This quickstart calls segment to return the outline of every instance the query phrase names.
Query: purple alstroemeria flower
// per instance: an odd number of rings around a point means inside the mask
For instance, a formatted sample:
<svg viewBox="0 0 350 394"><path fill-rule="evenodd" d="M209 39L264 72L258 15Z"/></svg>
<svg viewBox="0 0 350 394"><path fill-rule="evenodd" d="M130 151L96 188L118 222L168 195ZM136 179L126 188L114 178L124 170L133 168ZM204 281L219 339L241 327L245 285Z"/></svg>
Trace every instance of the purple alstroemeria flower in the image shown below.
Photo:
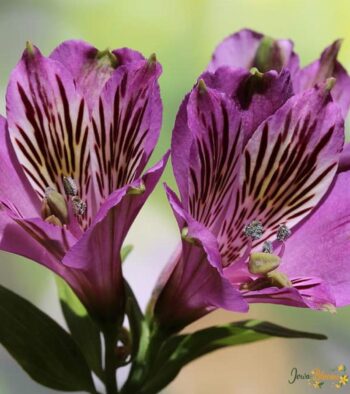
<svg viewBox="0 0 350 394"><path fill-rule="evenodd" d="M181 200L167 187L167 194L182 233L182 246L164 272L155 291L152 307L156 322L171 330L179 329L199 317L218 307L239 311L246 310L249 302L266 302L318 309L330 309L350 303L350 274L346 266L350 247L350 191L349 186L350 172L336 173L344 141L344 123L340 107L333 101L330 91L333 81L328 81L289 98L278 109L262 104L260 117L266 117L253 131L249 117L258 111L254 95L248 107L242 110L219 74L207 72L184 100L177 116L172 139L172 162ZM248 85L247 93L251 87L264 76L255 73L253 83ZM233 76L238 70L230 68Z"/></svg>
<svg viewBox="0 0 350 394"><path fill-rule="evenodd" d="M161 125L162 107L157 80L162 68L152 55L148 61L139 53L128 49L101 52L83 41L66 41L56 48L48 58L44 57L37 48L29 44L11 75L6 97L7 119L1 118L0 198L2 205L0 220L1 234L0 249L27 257L49 268L68 282L92 315L99 319L116 320L124 312L124 288L122 276L120 251L125 237L134 219L160 178L167 160L167 155L143 175L141 175L157 141Z"/></svg>
<svg viewBox="0 0 350 394"><path fill-rule="evenodd" d="M290 72L294 92L298 93L310 88L316 84L321 83L332 76L337 80L332 90L332 97L338 102L342 109L344 117L347 113L350 106L350 79L348 74L345 69L337 59L341 44L341 40L336 40L322 52L320 58L303 68L300 67L299 57L294 51L294 45L291 40L281 39L274 39L261 33L247 29L243 29L226 38L219 44L212 55L212 59L208 66L208 71L214 72L223 67L242 68L248 70L252 68L256 68L263 73L273 70L280 72L285 68Z"/></svg>

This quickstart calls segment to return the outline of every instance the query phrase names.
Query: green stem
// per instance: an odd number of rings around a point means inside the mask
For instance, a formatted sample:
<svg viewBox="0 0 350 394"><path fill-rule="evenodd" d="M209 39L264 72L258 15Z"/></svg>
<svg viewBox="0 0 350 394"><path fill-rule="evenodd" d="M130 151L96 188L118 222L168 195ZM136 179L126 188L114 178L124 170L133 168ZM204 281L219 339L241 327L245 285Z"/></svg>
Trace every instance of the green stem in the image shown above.
<svg viewBox="0 0 350 394"><path fill-rule="evenodd" d="M118 393L116 373L116 369L115 352L117 336L115 327L105 329L103 333L104 337L105 345L105 363L104 367L105 377L104 381L106 389L106 394L116 394Z"/></svg>

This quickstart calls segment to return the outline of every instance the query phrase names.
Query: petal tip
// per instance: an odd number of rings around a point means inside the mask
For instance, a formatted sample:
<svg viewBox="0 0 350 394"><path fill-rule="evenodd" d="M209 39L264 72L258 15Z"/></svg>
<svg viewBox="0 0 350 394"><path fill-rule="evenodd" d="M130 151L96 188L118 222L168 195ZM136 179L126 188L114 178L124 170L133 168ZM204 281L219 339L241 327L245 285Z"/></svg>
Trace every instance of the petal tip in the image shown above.
<svg viewBox="0 0 350 394"><path fill-rule="evenodd" d="M206 93L208 91L207 86L204 80L202 79L200 79L197 84L197 88L199 93L202 94Z"/></svg>

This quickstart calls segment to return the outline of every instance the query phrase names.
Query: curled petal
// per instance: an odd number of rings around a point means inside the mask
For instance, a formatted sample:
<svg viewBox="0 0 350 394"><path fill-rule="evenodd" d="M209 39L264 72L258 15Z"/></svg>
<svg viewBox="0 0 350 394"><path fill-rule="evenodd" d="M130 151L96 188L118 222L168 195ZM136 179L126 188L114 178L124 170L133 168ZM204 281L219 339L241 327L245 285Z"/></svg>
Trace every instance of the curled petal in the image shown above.
<svg viewBox="0 0 350 394"><path fill-rule="evenodd" d="M84 298L88 298L85 302L94 313L114 318L115 314L119 314L124 305L124 289L122 280L120 251L126 235L135 218L156 185L165 167L169 153L163 159L152 168L141 178L113 192L102 205L93 222L78 242L68 251L63 260L63 264L73 267L78 265L83 267L86 279L85 288L89 289Z"/></svg>
<svg viewBox="0 0 350 394"><path fill-rule="evenodd" d="M216 239L205 227L191 218L183 209L177 198L171 190L167 188L168 199L172 207L182 233L187 225L186 235L183 234L182 250L170 264L170 268L162 277L153 295L153 309L155 318L162 328L171 331L177 331L215 309L222 308L233 311L246 311L248 307L237 290L219 272L221 265Z"/></svg>

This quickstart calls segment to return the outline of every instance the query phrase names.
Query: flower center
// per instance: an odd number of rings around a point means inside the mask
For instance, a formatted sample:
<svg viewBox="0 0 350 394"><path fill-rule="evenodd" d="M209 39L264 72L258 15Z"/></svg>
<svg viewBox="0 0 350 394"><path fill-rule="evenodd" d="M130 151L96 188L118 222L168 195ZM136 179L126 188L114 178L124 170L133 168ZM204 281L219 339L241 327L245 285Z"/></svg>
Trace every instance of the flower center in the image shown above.
<svg viewBox="0 0 350 394"><path fill-rule="evenodd" d="M69 223L69 214L67 204L65 197L53 188L48 186L45 191L45 196L42 202L41 213L43 219L48 222L54 225L62 226ZM79 198L78 193L78 189L76 184L72 177L63 177L63 181L64 189L67 195L71 200L73 211L76 216L80 216L84 214L86 210L86 203Z"/></svg>
<svg viewBox="0 0 350 394"><path fill-rule="evenodd" d="M282 272L278 271L285 248L285 241L291 234L291 230L283 223L279 228L276 235L276 242L281 244L280 250L278 254L273 253L273 245L271 241L265 241L262 248L262 252L251 252L249 256L248 265L248 269L251 274L259 276L257 279L253 279L241 285L241 289L246 290L260 290L269 287L277 287L279 288L292 287L292 284L287 275ZM253 240L260 239L264 233L264 229L262 223L256 220L244 227L244 233L249 239L249 248L251 249Z"/></svg>

